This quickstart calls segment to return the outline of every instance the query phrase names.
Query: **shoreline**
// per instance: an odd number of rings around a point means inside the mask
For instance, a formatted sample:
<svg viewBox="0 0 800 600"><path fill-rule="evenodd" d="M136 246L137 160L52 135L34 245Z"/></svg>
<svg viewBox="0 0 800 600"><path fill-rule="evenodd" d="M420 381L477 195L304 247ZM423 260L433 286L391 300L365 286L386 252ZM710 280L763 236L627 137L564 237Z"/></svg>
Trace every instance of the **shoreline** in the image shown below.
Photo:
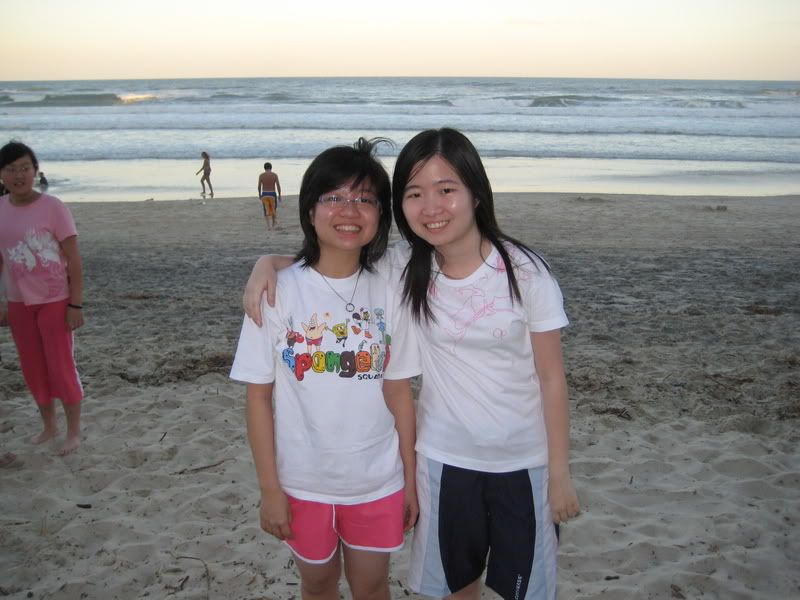
<svg viewBox="0 0 800 600"><path fill-rule="evenodd" d="M800 194L800 166L786 163L770 163L675 161L664 160L488 158L484 161L494 192L499 193L547 193L553 191L581 194L611 193L622 194L710 195L744 197L755 195ZM40 166L50 181L49 192L67 202L98 201L177 200L200 196L199 176L194 175L201 164L199 160L179 159L145 159L141 160L64 161L42 161ZM220 195L227 197L255 196L257 179L266 160L272 161L285 195L298 194L302 176L311 159L278 159L267 156L263 159L212 159L212 183ZM391 173L396 157L380 157Z"/></svg>
<svg viewBox="0 0 800 600"><path fill-rule="evenodd" d="M766 200L784 200L790 202L800 202L800 193L749 195L736 196L724 194L671 194L605 193L601 192L587 193L541 191L537 192L500 192L494 191L495 204L510 199L517 200L521 197L537 200L547 199L552 200L571 200L591 202L595 200L607 201L611 200L645 202L654 202L659 200L693 202L702 203L715 201L726 202L754 202ZM80 207L113 207L121 204L132 205L169 204L194 203L198 204L231 203L252 203L260 207L260 200L255 196L240 195L205 197L198 195L172 200L161 200L153 198L121 201L71 201L67 203L71 211ZM296 194L283 194L280 206L282 215L286 210L295 208L298 198ZM57 196L49 190L45 193Z"/></svg>
<svg viewBox="0 0 800 600"><path fill-rule="evenodd" d="M562 334L572 417L572 471L584 513L561 529L558 590L563 598L624 600L701 596L736 600L792 597L800 587L800 509L795 501L800 484L798 370L800 363L800 321L796 231L800 230L800 195L744 197L499 192L494 200L501 228L545 255L560 283L571 323ZM83 405L84 440L80 449L63 459L56 455L57 443L31 447L26 440L38 431L37 411L22 381L8 328L0 329L0 427L3 449L19 455L0 475L3 592L12 597L106 598L223 596L234 599L299 597L298 579L288 550L258 528L258 489L244 430L244 387L226 378L242 319L241 290L254 261L261 253L295 251L301 238L294 196L279 206L277 230L266 232L260 204L252 197L142 202L69 202L78 227L85 277L86 325L76 333L76 357L87 395ZM410 542L392 557L391 598L422 600L405 587Z"/></svg>

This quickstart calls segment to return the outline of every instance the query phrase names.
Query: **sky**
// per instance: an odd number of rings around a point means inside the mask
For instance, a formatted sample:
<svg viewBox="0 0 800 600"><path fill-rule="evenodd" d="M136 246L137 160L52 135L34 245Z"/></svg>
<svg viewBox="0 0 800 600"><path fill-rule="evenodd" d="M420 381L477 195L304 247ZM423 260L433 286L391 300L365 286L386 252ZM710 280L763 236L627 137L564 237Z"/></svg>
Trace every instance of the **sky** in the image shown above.
<svg viewBox="0 0 800 600"><path fill-rule="evenodd" d="M216 0L0 0L4 15L0 40L0 80L103 79L140 78L332 76L441 76L590 77L800 80L800 0L405 0L391 4L381 0Z"/></svg>

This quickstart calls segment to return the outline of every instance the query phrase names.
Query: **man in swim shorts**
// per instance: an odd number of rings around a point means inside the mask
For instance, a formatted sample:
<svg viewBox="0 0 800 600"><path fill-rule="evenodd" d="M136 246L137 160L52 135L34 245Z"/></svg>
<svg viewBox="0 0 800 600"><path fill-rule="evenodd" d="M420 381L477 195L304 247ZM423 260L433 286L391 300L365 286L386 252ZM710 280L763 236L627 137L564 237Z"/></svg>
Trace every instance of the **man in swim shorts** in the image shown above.
<svg viewBox="0 0 800 600"><path fill-rule="evenodd" d="M268 231L276 226L277 209L277 205L281 195L281 189L278 175L272 171L272 166L269 161L264 164L264 172L259 175L258 182L258 192L261 200Z"/></svg>

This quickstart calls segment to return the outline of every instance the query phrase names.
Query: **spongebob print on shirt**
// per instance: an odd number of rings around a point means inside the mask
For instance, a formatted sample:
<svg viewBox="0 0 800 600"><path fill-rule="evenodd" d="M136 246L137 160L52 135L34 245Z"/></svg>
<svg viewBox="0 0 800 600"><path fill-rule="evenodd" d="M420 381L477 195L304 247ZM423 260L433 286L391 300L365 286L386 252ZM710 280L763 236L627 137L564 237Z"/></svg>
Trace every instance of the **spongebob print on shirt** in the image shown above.
<svg viewBox="0 0 800 600"><path fill-rule="evenodd" d="M283 364L290 369L298 381L303 381L306 376L334 376L364 380L381 379L390 357L391 336L386 330L383 307L361 307L343 319L333 322L334 316L329 312L315 312L300 323L302 331L297 331L291 316L285 324L286 334L281 355Z"/></svg>

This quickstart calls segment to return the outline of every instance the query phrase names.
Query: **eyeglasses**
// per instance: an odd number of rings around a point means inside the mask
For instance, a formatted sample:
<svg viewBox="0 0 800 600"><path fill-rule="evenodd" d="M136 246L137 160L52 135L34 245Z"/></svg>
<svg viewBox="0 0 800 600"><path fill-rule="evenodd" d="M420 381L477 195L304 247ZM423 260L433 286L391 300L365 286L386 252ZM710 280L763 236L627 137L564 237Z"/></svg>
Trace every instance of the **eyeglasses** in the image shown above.
<svg viewBox="0 0 800 600"><path fill-rule="evenodd" d="M341 191L337 191L321 195L318 199L318 203L331 208L343 208L347 202L359 209L373 209L378 207L378 200L374 195L364 192L358 193L354 195Z"/></svg>
<svg viewBox="0 0 800 600"><path fill-rule="evenodd" d="M7 165L1 170L13 175L22 174L26 175L31 172L35 171L33 165L24 165L19 167L15 166Z"/></svg>

